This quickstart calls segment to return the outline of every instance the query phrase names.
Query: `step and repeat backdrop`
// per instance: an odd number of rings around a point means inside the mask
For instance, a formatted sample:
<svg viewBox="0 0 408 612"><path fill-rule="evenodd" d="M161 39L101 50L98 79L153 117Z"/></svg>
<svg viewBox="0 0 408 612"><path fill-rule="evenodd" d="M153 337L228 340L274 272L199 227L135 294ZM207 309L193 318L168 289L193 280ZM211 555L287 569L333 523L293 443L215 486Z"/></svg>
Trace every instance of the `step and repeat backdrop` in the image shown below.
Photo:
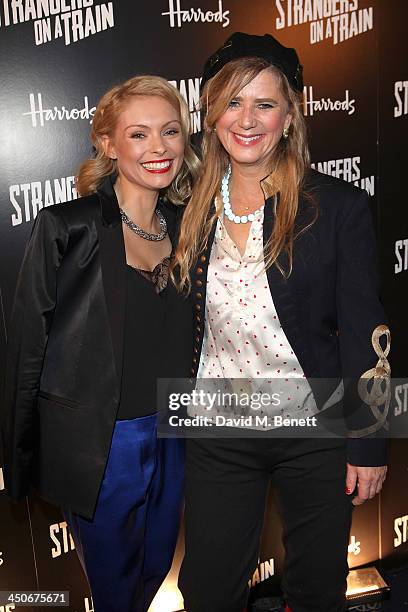
<svg viewBox="0 0 408 612"><path fill-rule="evenodd" d="M204 61L234 30L257 34L272 33L286 45L296 47L305 69L304 110L309 125L313 165L318 171L342 178L369 192L378 236L384 302L390 317L394 376L406 377L408 248L408 210L404 185L408 166L408 40L405 29L408 18L408 2L397 0L228 0L155 0L151 2L82 0L0 0L0 257L1 273L0 368L4 361L4 351L16 278L26 242L39 209L76 198L74 177L81 161L92 153L88 135L98 98L112 85L138 73L154 73L165 77L179 89L189 104L194 133L201 130L198 104L200 75ZM67 526L58 510L31 496L16 506L0 490L0 589L70 590L72 612L92 612L93 604ZM396 440L391 442L389 477L380 496L355 510L349 548L349 561L352 568L381 559L383 564L397 565L408 560L408 441ZM282 567L281 528L271 491L259 563L251 581L253 598L278 592ZM182 600L175 587L183 546L181 537L173 569L151 610L163 612L182 609ZM390 405L394 416L408 412L408 384L397 386ZM0 607L0 612L20 609L11 605Z"/></svg>

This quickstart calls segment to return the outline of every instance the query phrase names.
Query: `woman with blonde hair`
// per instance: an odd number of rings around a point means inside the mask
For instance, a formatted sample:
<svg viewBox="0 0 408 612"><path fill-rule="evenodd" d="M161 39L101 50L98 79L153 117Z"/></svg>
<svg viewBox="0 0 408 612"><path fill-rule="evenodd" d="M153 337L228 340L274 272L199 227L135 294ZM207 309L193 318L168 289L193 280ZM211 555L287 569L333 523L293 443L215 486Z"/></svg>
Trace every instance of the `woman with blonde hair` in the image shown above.
<svg viewBox="0 0 408 612"><path fill-rule="evenodd" d="M191 359L191 306L178 292L169 278L169 265L176 243L178 212L190 191L197 160L189 145L189 111L182 97L166 80L153 76L138 76L112 88L100 100L93 119L92 138L96 156L82 164L78 178L79 200L42 209L37 217L19 276L9 340L5 407L2 424L5 458L5 485L10 496L16 500L26 495L32 483L41 496L62 508L71 529L80 559L88 578L96 612L145 612L171 565L178 532L183 491L184 447L181 440L156 439L156 381L159 376L184 376Z"/></svg>
<svg viewBox="0 0 408 612"><path fill-rule="evenodd" d="M205 117L202 147L202 170L183 218L175 261L182 288L190 288L194 307L194 350L190 374L197 377L197 385L211 384L222 388L238 379L240 388L272 393L278 389L280 402L263 408L262 425L246 410L243 422L236 418L235 432L216 434L220 415L228 415L226 405L191 409L190 415L205 413L212 423L213 438L195 436L187 441L186 474L186 552L179 583L189 612L241 612L246 606L249 580L257 564L267 489L271 479L281 511L286 558L282 585L288 610L295 612L335 612L344 610L348 543L352 504L360 504L380 491L386 473L384 439L325 437L312 439L311 427L277 437L273 426L275 417L291 417L305 425L324 409L341 405L341 378L357 379L378 361L370 339L383 331L385 316L377 295L374 239L366 193L345 182L311 171L305 125L301 108L302 70L295 50L284 47L270 35L258 36L235 32L206 63L202 83L202 104Z"/></svg>

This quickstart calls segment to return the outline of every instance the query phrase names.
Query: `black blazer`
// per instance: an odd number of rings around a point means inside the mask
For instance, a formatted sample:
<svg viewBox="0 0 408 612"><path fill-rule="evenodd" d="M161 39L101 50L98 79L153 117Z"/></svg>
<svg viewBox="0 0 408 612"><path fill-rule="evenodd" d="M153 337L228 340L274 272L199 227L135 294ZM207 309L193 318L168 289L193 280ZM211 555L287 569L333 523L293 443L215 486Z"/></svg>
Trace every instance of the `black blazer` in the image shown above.
<svg viewBox="0 0 408 612"><path fill-rule="evenodd" d="M9 338L8 358L2 421L5 462L4 469L5 487L12 498L18 499L27 494L31 482L43 497L86 517L92 517L107 460L120 397L126 289L126 260L121 219L112 183L108 176L97 194L41 210L36 220L19 276ZM188 364L191 358L192 317L190 303L181 298L177 329L170 331L174 336L175 360ZM178 207L160 202L159 206L167 221L169 234L173 244L177 229ZM179 371L178 376L188 376L188 371Z"/></svg>
<svg viewBox="0 0 408 612"><path fill-rule="evenodd" d="M275 265L267 270L268 282L281 325L308 379L336 379L340 377L356 380L366 371L377 364L378 359L371 342L372 331L379 325L386 323L386 317L378 296L378 283L376 267L376 246L367 193L345 182L311 170L306 176L305 190L310 193L318 207L318 220L295 241L292 273L286 281ZM192 273L195 331L194 352L190 374L196 376L202 348L205 318L206 287L208 263L215 232L214 224L205 251L199 256ZM349 439L349 460L354 466L382 465L386 463L386 443L384 439ZM300 197L296 228L304 227L314 214L314 207L307 198ZM265 202L264 244L270 235L274 220L273 197ZM312 387L319 407L328 397L316 397L322 387L316 388ZM282 256L280 260L285 267L286 261Z"/></svg>

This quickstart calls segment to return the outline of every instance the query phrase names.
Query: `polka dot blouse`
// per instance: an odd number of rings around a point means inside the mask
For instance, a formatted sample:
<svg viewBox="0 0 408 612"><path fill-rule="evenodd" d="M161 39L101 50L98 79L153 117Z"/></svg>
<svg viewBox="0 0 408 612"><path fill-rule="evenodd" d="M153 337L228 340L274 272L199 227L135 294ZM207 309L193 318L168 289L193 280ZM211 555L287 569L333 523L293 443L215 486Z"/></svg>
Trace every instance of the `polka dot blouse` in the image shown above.
<svg viewBox="0 0 408 612"><path fill-rule="evenodd" d="M245 378L251 380L253 391L275 392L278 378L279 392L285 397L285 383L290 378L305 378L303 371L280 324L269 287L263 259L263 210L260 210L252 222L244 254L242 256L226 230L222 218L218 219L208 269L205 318L205 332L198 373L198 378ZM309 415L315 412L316 406L308 383L304 379L295 398L293 390L297 385L287 384L291 391L282 406L290 407L290 412L304 411Z"/></svg>

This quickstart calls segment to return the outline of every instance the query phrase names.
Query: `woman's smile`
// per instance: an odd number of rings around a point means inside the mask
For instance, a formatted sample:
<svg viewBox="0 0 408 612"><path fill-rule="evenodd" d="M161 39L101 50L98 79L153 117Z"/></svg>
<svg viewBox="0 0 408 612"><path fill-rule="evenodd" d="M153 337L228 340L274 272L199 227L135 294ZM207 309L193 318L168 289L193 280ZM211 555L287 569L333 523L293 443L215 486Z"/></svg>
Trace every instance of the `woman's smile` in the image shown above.
<svg viewBox="0 0 408 612"><path fill-rule="evenodd" d="M161 159L161 160L142 162L141 164L144 169L149 172L155 174L160 174L165 173L169 171L173 163L173 159Z"/></svg>
<svg viewBox="0 0 408 612"><path fill-rule="evenodd" d="M257 144L264 138L264 134L259 134L251 135L234 133L233 131L232 136L233 138L236 143L242 146L253 146Z"/></svg>

